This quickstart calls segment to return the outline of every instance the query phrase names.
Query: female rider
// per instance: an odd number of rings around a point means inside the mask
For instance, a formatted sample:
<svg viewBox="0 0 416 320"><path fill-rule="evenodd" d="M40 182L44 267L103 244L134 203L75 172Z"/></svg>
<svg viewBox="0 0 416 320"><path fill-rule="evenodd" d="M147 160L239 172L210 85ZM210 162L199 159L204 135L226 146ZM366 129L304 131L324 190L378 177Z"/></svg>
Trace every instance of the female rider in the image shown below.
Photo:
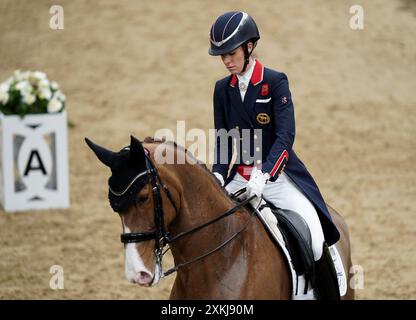
<svg viewBox="0 0 416 320"><path fill-rule="evenodd" d="M297 156L292 148L295 136L295 126L294 107L287 77L284 73L265 68L259 60L253 58L252 53L260 37L255 21L245 12L224 12L211 26L209 55L219 56L230 75L218 81L215 86L214 97L214 121L217 134L213 172L220 182L231 193L246 186L248 196L262 197L278 208L288 209L299 213L308 224L311 234L316 273L319 285L319 297L323 299L339 299L338 283L334 279L333 267L328 261L326 244L332 245L339 240L339 233L332 220L318 187L303 163ZM237 133L234 146L228 141ZM234 149L235 163L229 171Z"/></svg>

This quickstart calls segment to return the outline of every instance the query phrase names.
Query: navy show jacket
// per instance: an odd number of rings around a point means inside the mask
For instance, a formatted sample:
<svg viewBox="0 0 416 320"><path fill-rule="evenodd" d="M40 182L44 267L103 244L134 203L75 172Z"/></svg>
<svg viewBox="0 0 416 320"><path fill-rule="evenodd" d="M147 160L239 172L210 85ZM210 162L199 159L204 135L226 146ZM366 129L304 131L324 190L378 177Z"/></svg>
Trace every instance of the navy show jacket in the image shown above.
<svg viewBox="0 0 416 320"><path fill-rule="evenodd" d="M262 172L268 172L271 176L271 180L276 180L283 170L289 176L315 207L321 222L327 244L331 245L338 241L340 236L317 185L305 166L292 149L295 137L295 123L294 108L286 74L263 67L257 59L253 72L243 101L242 101L236 75L230 75L216 82L214 93L214 124L217 131L217 137L215 147L215 162L212 170L221 174L226 182L231 181L239 166L261 166ZM233 158L235 164L230 168Z"/></svg>

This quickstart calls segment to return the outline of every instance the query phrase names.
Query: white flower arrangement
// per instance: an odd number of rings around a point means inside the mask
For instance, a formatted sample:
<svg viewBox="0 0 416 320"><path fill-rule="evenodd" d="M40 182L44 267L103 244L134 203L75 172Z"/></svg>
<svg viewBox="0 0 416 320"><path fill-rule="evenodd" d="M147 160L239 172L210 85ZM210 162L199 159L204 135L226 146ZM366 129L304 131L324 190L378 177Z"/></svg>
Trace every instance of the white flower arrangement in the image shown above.
<svg viewBox="0 0 416 320"><path fill-rule="evenodd" d="M24 71L16 70L12 76L0 84L0 112L7 115L12 114L23 116L27 114L42 113L56 113L64 110L66 97L61 91L59 85L54 81L49 81L45 73L38 71Z"/></svg>

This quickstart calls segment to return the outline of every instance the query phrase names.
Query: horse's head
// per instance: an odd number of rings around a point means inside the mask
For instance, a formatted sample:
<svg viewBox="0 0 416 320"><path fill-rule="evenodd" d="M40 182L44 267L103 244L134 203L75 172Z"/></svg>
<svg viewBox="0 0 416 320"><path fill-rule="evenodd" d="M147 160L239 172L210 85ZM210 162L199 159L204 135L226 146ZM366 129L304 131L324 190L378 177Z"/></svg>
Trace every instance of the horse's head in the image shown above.
<svg viewBox="0 0 416 320"><path fill-rule="evenodd" d="M112 174L108 181L109 187L109 198L112 209L120 215L123 228L121 239L125 246L125 273L128 280L133 283L148 286L158 283L161 276L161 265L162 249L167 236L165 227L176 217L176 207L168 190L162 190L163 185L147 149L144 148L140 141L132 136L130 146L124 148L118 152L113 152L95 144L86 138L87 144L94 152L100 161L111 169Z"/></svg>

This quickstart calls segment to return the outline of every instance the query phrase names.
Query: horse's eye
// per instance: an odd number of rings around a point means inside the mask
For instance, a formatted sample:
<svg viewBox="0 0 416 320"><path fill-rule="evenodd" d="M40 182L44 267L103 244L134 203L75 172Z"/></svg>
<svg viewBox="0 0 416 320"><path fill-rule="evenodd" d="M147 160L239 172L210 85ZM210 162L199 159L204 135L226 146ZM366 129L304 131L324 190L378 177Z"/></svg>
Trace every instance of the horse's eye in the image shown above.
<svg viewBox="0 0 416 320"><path fill-rule="evenodd" d="M147 195L143 196L138 196L136 199L137 203L142 204L147 201L148 197Z"/></svg>

